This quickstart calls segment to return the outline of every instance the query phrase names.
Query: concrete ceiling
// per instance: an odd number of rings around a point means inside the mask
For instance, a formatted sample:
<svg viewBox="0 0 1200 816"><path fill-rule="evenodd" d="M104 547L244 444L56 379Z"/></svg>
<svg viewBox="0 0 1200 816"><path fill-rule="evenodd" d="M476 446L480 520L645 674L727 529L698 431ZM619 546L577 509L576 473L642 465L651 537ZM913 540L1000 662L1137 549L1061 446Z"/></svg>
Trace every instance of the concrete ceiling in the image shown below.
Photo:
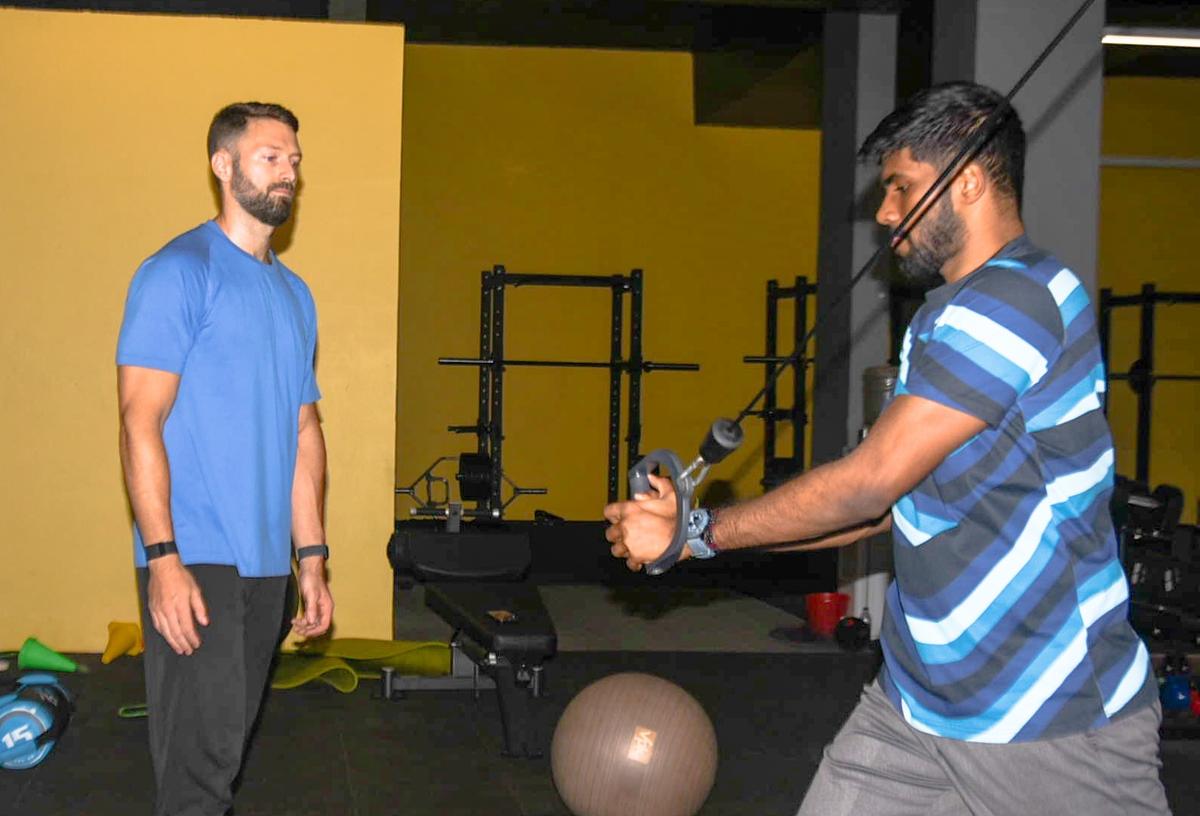
<svg viewBox="0 0 1200 816"><path fill-rule="evenodd" d="M829 10L900 11L902 35L901 57L912 69L927 52L932 0L0 0L5 5L21 7L308 18L334 18L405 22L410 41L421 43L522 45L664 49L706 52L726 50L761 52L776 62L786 50L812 49L819 44L822 12ZM1200 49L1162 49L1121 46L1105 48L1105 69L1108 74L1200 77ZM1106 14L1109 25L1200 28L1200 3L1183 0L1106 0Z"/></svg>
<svg viewBox="0 0 1200 816"><path fill-rule="evenodd" d="M550 0L546 2L504 2L500 0L446 0L434 3L417 0L324 0L333 3L362 4L367 19L405 22L412 42L497 44L670 49L710 52L726 48L753 48L776 56L790 46L810 48L819 43L822 12L829 10L899 11L906 36L916 36L916 43L901 43L901 51L928 50L933 0ZM1121 46L1105 48L1105 71L1110 75L1200 76L1200 49L1170 49ZM1106 13L1109 25L1200 28L1200 3L1177 0L1107 0Z"/></svg>

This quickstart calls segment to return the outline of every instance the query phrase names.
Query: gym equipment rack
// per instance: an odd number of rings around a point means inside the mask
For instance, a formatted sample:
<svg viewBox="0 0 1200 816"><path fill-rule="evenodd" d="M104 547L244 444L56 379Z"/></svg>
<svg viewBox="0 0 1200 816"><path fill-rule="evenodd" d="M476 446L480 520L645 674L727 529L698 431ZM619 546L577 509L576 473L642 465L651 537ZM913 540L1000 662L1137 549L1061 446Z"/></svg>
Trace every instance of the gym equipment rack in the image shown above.
<svg viewBox="0 0 1200 816"><path fill-rule="evenodd" d="M765 365L764 405L762 409L752 411L747 415L760 417L764 423L764 459L762 485L769 490L806 468L805 430L808 422L807 405L807 370L814 360L804 346L808 333L808 297L816 297L817 285L809 283L806 277L798 276L791 287L783 287L774 279L767 281L765 351L763 355L745 355L742 362ZM783 300L792 300L794 308L793 329L793 353L781 356L778 351L779 303ZM777 370L781 366L794 368L791 408L779 408L777 402ZM777 456L777 422L791 422L793 430L792 455Z"/></svg>
<svg viewBox="0 0 1200 816"><path fill-rule="evenodd" d="M502 509L503 405L505 368L512 366L579 368L606 368L609 372L609 405L607 489L608 502L617 501L622 478L620 464L622 376L629 375L626 436L627 461L638 461L641 438L641 376L652 371L699 371L699 364L651 362L643 358L643 270L634 268L629 275L592 276L585 275L509 273L502 264L481 272L479 354L476 358L442 357L437 360L440 365L474 366L478 368L478 421L473 425L449 425L449 432L476 434L478 456L485 457L491 472L488 495L479 500L479 510L498 518ZM607 288L611 291L610 359L603 361L508 359L504 353L505 296L507 288L531 286ZM625 339L625 295L630 296L628 356L624 356Z"/></svg>
<svg viewBox="0 0 1200 816"><path fill-rule="evenodd" d="M1152 395L1155 384L1161 381L1200 382L1200 373L1164 374L1154 371L1156 305L1200 304L1200 292L1160 292L1153 283L1145 283L1137 295L1115 295L1111 288L1100 289L1099 332L1102 357L1109 380L1126 380L1137 397L1136 464L1136 481L1149 484L1151 439ZM1110 346L1112 315L1113 309L1137 305L1140 309L1139 356L1127 372L1111 373L1109 350Z"/></svg>

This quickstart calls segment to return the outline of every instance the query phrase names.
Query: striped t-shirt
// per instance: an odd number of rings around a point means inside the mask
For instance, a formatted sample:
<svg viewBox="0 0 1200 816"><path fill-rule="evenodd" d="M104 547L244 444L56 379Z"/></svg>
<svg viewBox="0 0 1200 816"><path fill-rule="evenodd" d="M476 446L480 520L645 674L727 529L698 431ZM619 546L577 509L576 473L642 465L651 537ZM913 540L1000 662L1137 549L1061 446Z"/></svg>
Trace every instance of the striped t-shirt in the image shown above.
<svg viewBox="0 0 1200 816"><path fill-rule="evenodd" d="M1021 237L967 277L932 290L906 332L896 392L932 400L983 419L988 427L948 457L893 509L895 580L889 588L881 638L886 662L880 683L911 726L939 736L979 742L1004 743L1059 736L1093 728L1151 701L1155 692L1146 648L1127 622L1128 585L1120 563L1109 508L1115 466L1111 436L1102 408L1106 381L1089 297L1075 274Z"/></svg>

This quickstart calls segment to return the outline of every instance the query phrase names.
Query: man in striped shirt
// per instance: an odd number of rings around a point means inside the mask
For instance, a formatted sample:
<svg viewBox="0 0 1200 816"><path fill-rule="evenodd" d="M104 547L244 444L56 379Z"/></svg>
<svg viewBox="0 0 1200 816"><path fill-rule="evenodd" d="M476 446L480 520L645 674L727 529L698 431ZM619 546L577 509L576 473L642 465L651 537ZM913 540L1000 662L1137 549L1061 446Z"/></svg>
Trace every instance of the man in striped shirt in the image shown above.
<svg viewBox="0 0 1200 816"><path fill-rule="evenodd" d="M861 445L841 460L815 468L760 498L696 516L684 557L708 557L723 550L791 542L782 548L805 549L843 545L888 528L893 531L895 568L881 634L885 666L828 748L799 813L804 814L1161 814L1169 811L1158 773L1159 703L1146 649L1127 621L1128 592L1109 511L1114 463L1111 435L1102 410L1105 380L1089 295L1073 273L1026 238L1021 213L1025 136L1017 113L1011 110L991 138L896 249L901 268L913 278L939 281L905 333L895 397ZM866 141L859 156L880 164L883 198L876 220L893 229L1003 97L977 84L951 83L924 91L886 117ZM674 523L674 500L669 481L654 479L659 495L606 507L612 552L636 570L662 553Z"/></svg>

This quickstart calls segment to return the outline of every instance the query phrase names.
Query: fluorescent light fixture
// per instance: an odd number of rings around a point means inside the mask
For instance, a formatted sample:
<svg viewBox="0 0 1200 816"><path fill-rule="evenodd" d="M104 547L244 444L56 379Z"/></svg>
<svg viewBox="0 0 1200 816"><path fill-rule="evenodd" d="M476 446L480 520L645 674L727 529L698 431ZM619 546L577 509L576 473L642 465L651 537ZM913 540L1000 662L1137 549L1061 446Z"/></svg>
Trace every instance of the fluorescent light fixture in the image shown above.
<svg viewBox="0 0 1200 816"><path fill-rule="evenodd" d="M1148 28L1104 27L1102 41L1103 45L1122 45L1183 48L1200 48L1200 30L1173 28Z"/></svg>

